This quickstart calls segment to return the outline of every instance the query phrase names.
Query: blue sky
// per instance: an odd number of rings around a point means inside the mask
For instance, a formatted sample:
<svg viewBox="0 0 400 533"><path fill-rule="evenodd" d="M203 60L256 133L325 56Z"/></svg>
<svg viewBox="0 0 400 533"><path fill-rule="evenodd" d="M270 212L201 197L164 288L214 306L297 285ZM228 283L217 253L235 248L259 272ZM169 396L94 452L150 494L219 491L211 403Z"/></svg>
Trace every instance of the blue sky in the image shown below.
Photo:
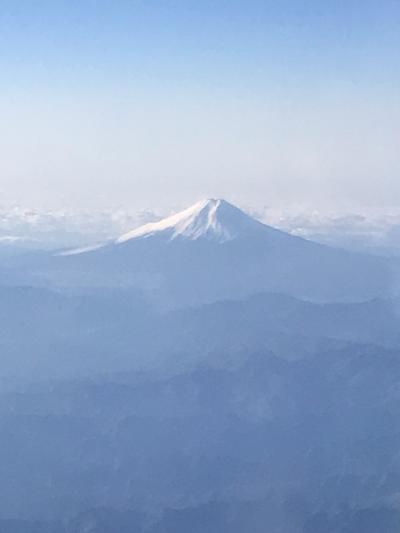
<svg viewBox="0 0 400 533"><path fill-rule="evenodd" d="M5 203L97 206L134 204L139 207L196 200L199 196L227 196L230 200L278 205L305 204L333 207L336 203L389 205L400 202L398 140L400 131L399 81L400 67L400 1L238 1L189 1L3 0L0 9L0 111L3 118L0 128L0 191Z"/></svg>

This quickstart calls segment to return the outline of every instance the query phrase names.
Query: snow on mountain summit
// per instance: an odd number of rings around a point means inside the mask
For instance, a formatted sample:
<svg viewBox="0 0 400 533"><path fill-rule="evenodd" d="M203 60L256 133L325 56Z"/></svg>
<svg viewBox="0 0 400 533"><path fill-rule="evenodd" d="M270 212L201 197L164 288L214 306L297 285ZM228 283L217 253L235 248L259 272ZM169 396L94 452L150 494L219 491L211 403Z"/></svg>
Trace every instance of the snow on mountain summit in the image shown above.
<svg viewBox="0 0 400 533"><path fill-rule="evenodd" d="M157 222L146 224L121 236L116 242L123 243L138 238L143 238L160 234L164 235L170 240L182 237L191 240L196 240L204 237L217 242L227 242L248 231L257 230L265 226L225 200L217 199L208 199L200 201L183 211Z"/></svg>

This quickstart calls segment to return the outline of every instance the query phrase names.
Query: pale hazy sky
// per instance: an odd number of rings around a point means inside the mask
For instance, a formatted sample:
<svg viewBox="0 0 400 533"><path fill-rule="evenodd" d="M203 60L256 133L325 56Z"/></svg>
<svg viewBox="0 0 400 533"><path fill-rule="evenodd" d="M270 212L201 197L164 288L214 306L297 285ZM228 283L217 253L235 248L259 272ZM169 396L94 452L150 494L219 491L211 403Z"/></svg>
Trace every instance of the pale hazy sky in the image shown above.
<svg viewBox="0 0 400 533"><path fill-rule="evenodd" d="M2 0L0 8L0 183L1 203L49 207L69 206L94 208L117 205L134 208L189 204L201 197L223 197L241 204L284 206L298 204L324 207L400 205L400 2L396 0L300 0L296 1L240 0L132 1L122 0Z"/></svg>

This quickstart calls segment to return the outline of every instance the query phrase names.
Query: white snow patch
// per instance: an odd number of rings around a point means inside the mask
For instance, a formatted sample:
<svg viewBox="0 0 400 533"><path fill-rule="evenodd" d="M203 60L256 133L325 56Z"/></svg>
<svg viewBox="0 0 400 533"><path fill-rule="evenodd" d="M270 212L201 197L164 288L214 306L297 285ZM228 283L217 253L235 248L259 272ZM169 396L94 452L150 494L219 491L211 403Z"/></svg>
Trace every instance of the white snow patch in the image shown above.
<svg viewBox="0 0 400 533"><path fill-rule="evenodd" d="M54 255L59 256L71 256L94 251L98 250L104 247L106 245L103 243L99 243L97 244L83 247L72 249L65 250Z"/></svg>

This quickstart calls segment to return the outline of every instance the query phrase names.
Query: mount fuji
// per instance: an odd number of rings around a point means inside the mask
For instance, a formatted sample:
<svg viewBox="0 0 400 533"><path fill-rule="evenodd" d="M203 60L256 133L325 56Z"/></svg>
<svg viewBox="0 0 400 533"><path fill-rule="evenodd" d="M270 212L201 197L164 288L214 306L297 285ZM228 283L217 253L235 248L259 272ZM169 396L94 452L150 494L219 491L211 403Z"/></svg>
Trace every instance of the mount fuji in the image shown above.
<svg viewBox="0 0 400 533"><path fill-rule="evenodd" d="M65 251L60 254L66 256L91 252L106 247L125 244L140 239L157 237L167 241L181 240L196 241L202 239L206 239L211 242L222 244L236 239L269 233L270 237L279 235L284 238L287 234L264 224L251 217L235 206L222 199L206 199L198 202L183 211L156 222L146 224L121 236L113 242Z"/></svg>
<svg viewBox="0 0 400 533"><path fill-rule="evenodd" d="M193 305L224 299L237 299L261 292L278 292L313 301L357 301L392 294L393 280L390 264L383 259L333 248L297 237L261 223L227 201L216 199L202 200L181 212L157 222L147 224L125 234L113 241L90 247L65 251L48 261L46 268L37 270L34 275L36 282L48 285L82 287L128 287L136 289L168 306Z"/></svg>

